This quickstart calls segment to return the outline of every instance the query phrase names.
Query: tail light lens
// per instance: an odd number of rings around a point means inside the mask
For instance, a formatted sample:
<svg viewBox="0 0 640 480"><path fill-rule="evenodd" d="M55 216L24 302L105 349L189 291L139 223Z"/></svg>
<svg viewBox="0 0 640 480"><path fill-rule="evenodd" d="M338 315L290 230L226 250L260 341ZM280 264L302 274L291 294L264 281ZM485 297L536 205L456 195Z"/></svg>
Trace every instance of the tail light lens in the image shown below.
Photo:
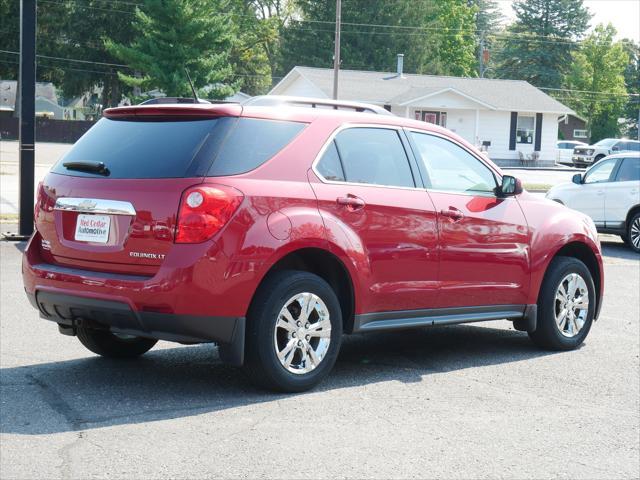
<svg viewBox="0 0 640 480"><path fill-rule="evenodd" d="M243 200L243 193L231 187L220 185L197 185L189 188L182 193L178 216L178 222L175 239L175 243L201 243L213 237L231 218Z"/></svg>

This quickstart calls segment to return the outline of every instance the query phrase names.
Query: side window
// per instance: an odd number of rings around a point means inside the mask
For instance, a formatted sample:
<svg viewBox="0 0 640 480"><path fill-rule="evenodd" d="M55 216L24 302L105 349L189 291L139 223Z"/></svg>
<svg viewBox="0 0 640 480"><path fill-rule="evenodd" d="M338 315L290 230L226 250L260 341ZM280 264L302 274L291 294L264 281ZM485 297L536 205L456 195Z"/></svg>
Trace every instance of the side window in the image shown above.
<svg viewBox="0 0 640 480"><path fill-rule="evenodd" d="M241 174L253 170L264 163L275 155L286 146L305 128L306 124L294 122L247 118L240 118L236 126L228 135L210 169L208 176L221 176Z"/></svg>
<svg viewBox="0 0 640 480"><path fill-rule="evenodd" d="M317 170L326 180L335 181L345 181L345 177L339 156L334 142L333 140L328 147L317 165Z"/></svg>
<svg viewBox="0 0 640 480"><path fill-rule="evenodd" d="M640 142L628 142L628 150L633 151L640 151Z"/></svg>
<svg viewBox="0 0 640 480"><path fill-rule="evenodd" d="M468 152L452 142L440 137L414 132L409 133L417 146L419 155L426 169L431 188L438 190L471 193L489 193L493 194L497 184L494 176L490 169Z"/></svg>
<svg viewBox="0 0 640 480"><path fill-rule="evenodd" d="M344 171L345 177L348 182L402 187L416 187L407 156L397 131L392 129L359 127L344 130L337 135L335 141Z"/></svg>
<svg viewBox="0 0 640 480"><path fill-rule="evenodd" d="M616 181L620 182L633 181L640 181L640 157L633 157L631 158L625 158L618 172L617 176Z"/></svg>
<svg viewBox="0 0 640 480"><path fill-rule="evenodd" d="M607 182L610 180L611 174L616 164L617 159L613 158L608 160L602 161L597 164L590 169L588 171L585 175L584 180L584 184Z"/></svg>

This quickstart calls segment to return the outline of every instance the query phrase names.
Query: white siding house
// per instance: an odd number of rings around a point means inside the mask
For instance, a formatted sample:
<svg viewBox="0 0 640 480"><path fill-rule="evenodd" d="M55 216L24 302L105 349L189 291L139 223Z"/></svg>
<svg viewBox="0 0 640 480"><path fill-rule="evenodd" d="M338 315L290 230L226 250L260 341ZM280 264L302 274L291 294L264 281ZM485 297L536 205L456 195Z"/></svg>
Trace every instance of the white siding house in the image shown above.
<svg viewBox="0 0 640 480"><path fill-rule="evenodd" d="M540 164L553 164L557 158L556 143L558 136L558 118L567 114L575 114L572 110L525 81L448 77L396 73L341 70L339 77L339 99L364 102L383 106L396 115L439 124L455 132L469 142L485 149L490 157L500 165L520 164L522 158L526 163L537 156ZM302 67L294 67L268 94L324 98L332 98L333 71L329 69Z"/></svg>

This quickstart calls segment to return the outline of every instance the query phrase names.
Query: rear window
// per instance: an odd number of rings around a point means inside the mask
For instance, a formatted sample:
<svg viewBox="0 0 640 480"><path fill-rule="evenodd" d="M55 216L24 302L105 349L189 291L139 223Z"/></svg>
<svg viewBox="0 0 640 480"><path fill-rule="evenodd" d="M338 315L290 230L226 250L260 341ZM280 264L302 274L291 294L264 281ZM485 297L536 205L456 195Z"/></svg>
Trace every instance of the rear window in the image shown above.
<svg viewBox="0 0 640 480"><path fill-rule="evenodd" d="M110 172L108 178L131 179L234 175L247 172L264 163L290 142L305 127L303 123L243 118L223 117L218 119L160 120L150 121L102 119L84 135L62 159L51 169L55 173L77 176L96 177L91 173L68 169L62 164L70 162L103 162Z"/></svg>

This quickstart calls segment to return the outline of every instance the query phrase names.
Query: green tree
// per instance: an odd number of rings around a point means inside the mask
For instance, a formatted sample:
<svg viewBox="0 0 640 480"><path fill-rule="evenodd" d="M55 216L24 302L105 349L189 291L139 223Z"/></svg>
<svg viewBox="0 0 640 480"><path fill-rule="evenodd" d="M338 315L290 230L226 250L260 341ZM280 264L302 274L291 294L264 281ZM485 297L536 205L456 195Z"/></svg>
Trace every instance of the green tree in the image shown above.
<svg viewBox="0 0 640 480"><path fill-rule="evenodd" d="M52 81L67 99L96 90L101 92L101 97L96 101L107 107L117 105L129 88L119 80L115 70L110 64L118 63L117 59L107 52L103 40L107 36L117 41L127 42L134 36L126 19L131 18L134 13L133 3L118 3L111 7L102 0L88 0L84 2L69 0L60 0L56 2L38 3L37 42L37 81ZM0 44L3 50L18 52L19 48L19 10L20 2L13 0L0 0ZM18 79L18 55L0 52L0 78Z"/></svg>
<svg viewBox="0 0 640 480"><path fill-rule="evenodd" d="M608 26L598 25L582 44L581 48L573 54L570 72L566 79L567 88L575 91L567 100L570 105L587 120L591 133L591 141L595 142L608 137L616 137L620 135L620 125L618 121L623 115L627 97L624 73L629 61L628 55L622 42L613 42L617 31L610 23Z"/></svg>
<svg viewBox="0 0 640 480"><path fill-rule="evenodd" d="M572 52L578 47L575 41L581 39L589 27L591 15L581 0L517 0L512 4L517 20L507 28L505 33L501 34L503 39L500 56L500 65L498 72L500 77L526 80L534 85L541 87L560 87L563 75L567 72L570 65Z"/></svg>
<svg viewBox="0 0 640 480"><path fill-rule="evenodd" d="M365 2L358 0L344 0L342 6L342 20L341 59L342 68L351 69L394 71L397 53L405 53L405 71L415 73L472 75L476 64L474 52L474 7L465 0L440 0L436 2L417 2L410 0L372 0ZM300 65L330 68L333 64L334 40L335 0L295 0L292 18L283 29L282 40L282 62L279 67L278 75L286 74L293 66Z"/></svg>
<svg viewBox="0 0 640 480"><path fill-rule="evenodd" d="M141 8L136 8L133 26L136 36L129 45L106 40L107 50L130 68L118 72L120 79L128 85L148 89L158 88L169 96L190 96L191 92L184 68L187 68L197 90L208 86L207 97L222 98L234 92L238 86L233 80L229 54L237 39L237 27L233 21L232 4L230 0L222 0L215 2L205 2L198 0L146 0Z"/></svg>

